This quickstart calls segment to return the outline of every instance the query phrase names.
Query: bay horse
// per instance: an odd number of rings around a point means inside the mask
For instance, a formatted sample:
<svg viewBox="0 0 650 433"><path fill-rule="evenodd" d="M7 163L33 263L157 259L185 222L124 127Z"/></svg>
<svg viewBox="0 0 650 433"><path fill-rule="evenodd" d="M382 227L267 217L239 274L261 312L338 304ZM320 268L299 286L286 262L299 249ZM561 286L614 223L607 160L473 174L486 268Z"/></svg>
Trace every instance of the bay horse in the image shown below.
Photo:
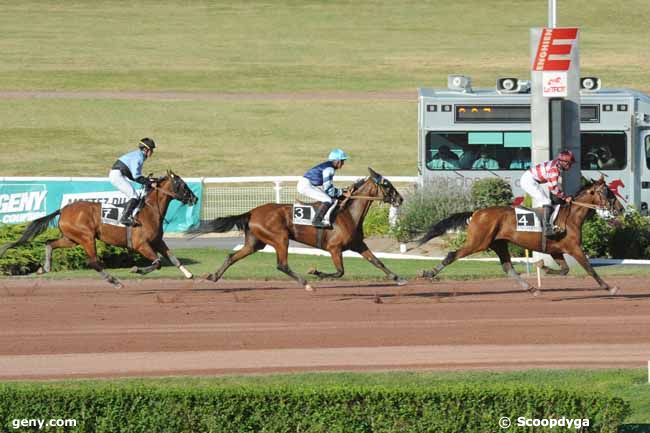
<svg viewBox="0 0 650 433"><path fill-rule="evenodd" d="M530 250L550 254L561 269L557 270L543 266L539 266L548 274L567 275L569 268L564 258L563 252L573 256L589 275L594 278L602 289L609 290L610 295L616 295L618 287L610 287L594 270L581 247L581 228L585 219L596 210L606 210L615 216L625 209L601 176L599 180L590 182L581 189L570 204L561 206L556 221L566 229L563 233L546 240L546 250L542 251L542 233L518 231L514 207L490 207L472 212L457 213L433 225L423 237L417 241L420 245L450 230L467 226L467 238L463 246L456 251L449 252L443 261L430 271L421 271L420 276L432 279L444 268L456 260L490 248L498 255L504 272L509 276L516 279L523 289L536 296L540 294L539 288L531 287L513 268L507 243L510 242Z"/></svg>
<svg viewBox="0 0 650 433"><path fill-rule="evenodd" d="M188 231L193 234L230 231L234 227L244 231L245 239L243 248L229 255L219 269L206 278L214 282L218 281L230 266L249 255L270 245L276 250L277 260L277 269L291 277L307 291L314 290L302 276L292 271L288 264L288 252L289 240L294 240L329 252L336 270L334 273L326 273L313 269L309 273L320 278L341 278L344 274L342 252L349 249L360 254L368 261L400 285L407 283L390 270L373 254L364 241L363 222L373 201L382 201L398 207L402 204L403 198L388 179L368 168L370 176L360 180L351 187L350 196L341 202L332 229L318 229L310 225L293 225L292 204L282 204L268 203L255 208L244 214L219 218L203 223L197 228Z"/></svg>
<svg viewBox="0 0 650 433"><path fill-rule="evenodd" d="M187 205L195 205L198 199L180 176L168 171L166 176L158 178L155 186L146 193L145 203L138 215L139 225L131 228L131 245L128 246L127 227L102 223L101 203L82 201L74 202L48 215L35 220L29 225L19 240L0 247L0 257L10 248L26 243L44 231L59 214L58 226L62 235L59 239L46 241L45 262L42 269L44 273L51 270L52 251L58 248L68 248L81 245L88 257L88 265L116 288L121 288L122 284L118 279L106 272L97 260L96 239L99 239L110 245L130 248L152 261L152 265L140 268L134 266L130 271L141 274L146 274L161 267L157 253L161 254L177 267L188 279L193 276L176 258L163 240L162 222L171 200L175 199Z"/></svg>

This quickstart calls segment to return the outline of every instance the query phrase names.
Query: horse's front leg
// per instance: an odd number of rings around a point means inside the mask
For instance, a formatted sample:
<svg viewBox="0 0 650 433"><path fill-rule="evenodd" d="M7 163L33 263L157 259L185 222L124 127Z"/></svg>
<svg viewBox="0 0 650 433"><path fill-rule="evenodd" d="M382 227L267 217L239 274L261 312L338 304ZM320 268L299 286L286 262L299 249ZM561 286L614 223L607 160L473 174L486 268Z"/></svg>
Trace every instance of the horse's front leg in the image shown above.
<svg viewBox="0 0 650 433"><path fill-rule="evenodd" d="M136 273L144 275L161 268L161 263L159 258L157 254L148 242L145 241L140 244L135 250L146 258L152 261L151 265L141 268L137 266L133 266L131 269L131 273Z"/></svg>
<svg viewBox="0 0 650 433"><path fill-rule="evenodd" d="M173 265L177 267L182 274L188 279L193 279L193 274L183 266L179 260L175 256L171 251L164 241L162 239L155 243L156 250L172 263Z"/></svg>
<svg viewBox="0 0 650 433"><path fill-rule="evenodd" d="M344 274L344 269L342 253L342 249L340 247L336 247L328 250L330 252L333 263L337 271L333 273L327 273L319 271L315 268L308 271L309 274L314 275L320 279L325 278L341 278Z"/></svg>
<svg viewBox="0 0 650 433"><path fill-rule="evenodd" d="M398 276L386 267L381 260L380 261L362 240L360 243L352 248L352 250L362 255L367 261L386 274L388 278L394 281L399 285L405 285L407 282L407 280Z"/></svg>

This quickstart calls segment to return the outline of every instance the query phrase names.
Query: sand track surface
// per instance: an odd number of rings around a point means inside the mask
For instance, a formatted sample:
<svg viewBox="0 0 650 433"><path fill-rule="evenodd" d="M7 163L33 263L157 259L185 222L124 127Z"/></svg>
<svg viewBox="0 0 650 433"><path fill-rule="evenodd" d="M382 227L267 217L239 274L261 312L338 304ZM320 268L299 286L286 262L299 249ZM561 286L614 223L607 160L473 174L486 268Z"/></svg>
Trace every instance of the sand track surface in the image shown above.
<svg viewBox="0 0 650 433"><path fill-rule="evenodd" d="M218 282L147 279L126 281L125 288L118 291L100 280L57 280L14 278L0 279L0 379L45 379L50 378L242 373L282 371L416 369L517 369L535 367L644 367L650 358L650 286L647 279L627 277L607 278L622 289L616 298L597 288L591 278L544 278L545 292L538 299L518 290L512 281L505 279L458 282L414 281L403 287L381 282L315 282L318 291L309 294L288 281L222 281Z"/></svg>

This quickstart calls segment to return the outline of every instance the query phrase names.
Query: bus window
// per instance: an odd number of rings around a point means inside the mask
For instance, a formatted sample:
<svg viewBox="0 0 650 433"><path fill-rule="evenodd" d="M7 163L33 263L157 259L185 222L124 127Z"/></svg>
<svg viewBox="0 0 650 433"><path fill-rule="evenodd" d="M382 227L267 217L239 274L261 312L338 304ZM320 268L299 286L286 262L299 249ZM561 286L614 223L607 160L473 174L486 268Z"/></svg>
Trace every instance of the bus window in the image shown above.
<svg viewBox="0 0 650 433"><path fill-rule="evenodd" d="M648 168L650 169L650 135L647 135L645 139L645 150L646 154L645 155L647 167Z"/></svg>
<svg viewBox="0 0 650 433"><path fill-rule="evenodd" d="M621 170L626 167L627 151L627 141L625 132L619 131L613 132L581 132L581 168L585 170Z"/></svg>
<svg viewBox="0 0 650 433"><path fill-rule="evenodd" d="M531 164L530 150L531 146L531 132L525 131L453 132L436 132L432 131L427 134L425 152L426 156L425 165L430 170L523 170L529 168Z"/></svg>

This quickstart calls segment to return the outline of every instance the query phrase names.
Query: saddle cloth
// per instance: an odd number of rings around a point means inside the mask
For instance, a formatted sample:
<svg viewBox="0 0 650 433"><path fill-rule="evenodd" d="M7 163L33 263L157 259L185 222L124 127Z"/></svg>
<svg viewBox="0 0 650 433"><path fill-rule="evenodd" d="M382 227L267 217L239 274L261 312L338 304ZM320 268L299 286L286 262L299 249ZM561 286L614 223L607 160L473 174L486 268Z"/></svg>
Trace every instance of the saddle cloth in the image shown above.
<svg viewBox="0 0 650 433"><path fill-rule="evenodd" d="M543 227L541 218L543 218L543 208L538 208L532 209L524 207L515 207L515 215L517 223L517 231L532 232L543 232ZM560 209L560 205L555 205L551 218L551 224L554 224Z"/></svg>
<svg viewBox="0 0 650 433"><path fill-rule="evenodd" d="M316 213L316 210L320 203L316 203L310 204L301 202L297 200L293 205L293 223L299 225L311 225ZM330 217L335 208L339 205L334 204L330 206L327 212L323 218L323 223L326 225L331 225L330 221Z"/></svg>

